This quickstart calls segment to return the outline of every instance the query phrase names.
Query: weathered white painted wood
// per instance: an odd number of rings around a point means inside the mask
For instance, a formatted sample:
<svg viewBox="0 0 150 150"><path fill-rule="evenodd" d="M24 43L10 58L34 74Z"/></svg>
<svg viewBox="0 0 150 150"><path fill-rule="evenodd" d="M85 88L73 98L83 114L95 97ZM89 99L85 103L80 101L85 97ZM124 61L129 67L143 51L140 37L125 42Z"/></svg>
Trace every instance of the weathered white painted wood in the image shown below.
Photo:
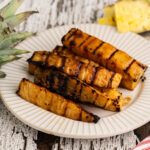
<svg viewBox="0 0 150 150"><path fill-rule="evenodd" d="M111 4L118 0L26 0L17 12L21 12L27 10L38 10L40 14L36 14L30 17L26 22L21 24L16 30L24 30L36 32L41 31L49 27L54 27L60 25L66 24L81 23L92 23L96 22L97 18L101 17L103 14L102 8L106 5ZM0 100L0 150L21 150L25 149L28 150L36 150L36 144L34 141L37 137L37 131L27 126L22 123L17 119L9 112L7 110ZM86 150L90 149L99 150L115 150L113 149L122 150L129 150L133 148L138 140L134 132L130 132L125 134L109 138L93 140L76 140L61 138L60 143L56 143L53 147L54 150L57 150L59 146L62 150L71 150L69 149L77 150L81 149ZM9 0L4 0L0 5L0 7L4 6Z"/></svg>

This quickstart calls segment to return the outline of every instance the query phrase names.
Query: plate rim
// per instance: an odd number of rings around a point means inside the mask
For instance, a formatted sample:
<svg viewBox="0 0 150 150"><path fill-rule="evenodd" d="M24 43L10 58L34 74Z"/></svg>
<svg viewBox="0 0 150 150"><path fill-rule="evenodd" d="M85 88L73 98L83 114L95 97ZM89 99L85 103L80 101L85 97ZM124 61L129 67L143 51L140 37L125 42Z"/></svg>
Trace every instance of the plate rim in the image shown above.
<svg viewBox="0 0 150 150"><path fill-rule="evenodd" d="M4 104L7 108L14 116L27 125L39 131L43 131L42 132L58 136L65 137L73 138L88 139L93 139L100 138L111 137L113 136L122 134L133 130L136 129L150 121L147 119L149 118L147 118L135 126L131 128L129 128L126 130L122 130L122 132L118 131L120 132L113 132L112 134L98 135L90 135L90 136L75 134L67 134L65 133L63 134L59 132L51 131L44 130L44 129L37 126L29 122L24 119L19 115L11 108L10 107L6 102L4 97L3 96L0 89L0 96ZM79 26L79 25L83 26L90 25L98 25L99 27L99 24L95 24L89 23L91 24L77 24L67 25L59 26L52 28L46 29L42 31L37 33L38 37L39 36L43 33L49 31L47 30L51 30L56 29L61 27L64 28L65 26L68 27ZM149 44L147 40L141 36L131 32L128 32L128 33L136 35L134 36L139 36L140 38L145 40ZM103 25L101 26L105 26L107 25ZM30 38L29 36L28 40ZM1 86L0 88L1 90Z"/></svg>

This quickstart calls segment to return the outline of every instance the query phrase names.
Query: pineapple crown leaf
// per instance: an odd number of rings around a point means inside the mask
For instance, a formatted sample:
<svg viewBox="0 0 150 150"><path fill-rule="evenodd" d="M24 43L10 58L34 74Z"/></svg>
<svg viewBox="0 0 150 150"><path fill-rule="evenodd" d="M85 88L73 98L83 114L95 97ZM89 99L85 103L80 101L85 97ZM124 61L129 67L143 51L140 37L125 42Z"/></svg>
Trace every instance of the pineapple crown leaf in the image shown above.
<svg viewBox="0 0 150 150"><path fill-rule="evenodd" d="M31 11L23 12L16 14L15 14L20 5L22 4L24 0L12 0L12 1L2 8L0 10L0 66L11 61L16 60L22 58L15 55L25 54L23 53L28 53L30 52L26 50L22 50L14 48L16 45L17 44L21 41L32 35L36 35L36 33L28 32L16 32L13 28L18 25L24 21L31 15L35 13L38 13L38 11ZM4 72L0 71L0 78L4 78L6 75Z"/></svg>
<svg viewBox="0 0 150 150"><path fill-rule="evenodd" d="M23 2L25 0L13 0L4 7L0 9L0 15L5 18L15 14L19 7Z"/></svg>

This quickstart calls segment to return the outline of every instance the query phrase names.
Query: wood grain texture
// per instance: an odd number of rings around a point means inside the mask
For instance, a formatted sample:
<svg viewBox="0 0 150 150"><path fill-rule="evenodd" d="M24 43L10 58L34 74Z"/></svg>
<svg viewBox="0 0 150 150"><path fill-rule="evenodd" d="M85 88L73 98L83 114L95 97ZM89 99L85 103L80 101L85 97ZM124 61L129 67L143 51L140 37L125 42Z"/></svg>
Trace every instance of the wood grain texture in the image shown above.
<svg viewBox="0 0 150 150"><path fill-rule="evenodd" d="M42 150L72 150L108 150L130 150L139 142L138 138L141 140L147 136L150 132L150 123L147 124L139 129L135 130L135 134L131 130L131 132L109 138L92 140L83 140L77 139L61 138L43 133L37 131L27 126L22 123L8 112L5 106L0 101L0 125L1 129L0 136L0 150L37 150L35 149ZM40 13L32 16L25 22L20 25L16 30L24 30L36 32L46 29L50 27L54 27L60 25L78 23L95 23L97 19L103 15L102 8L106 5L111 4L117 0L114 0L72 0L68 1L68 0L26 0L18 11L19 12L27 10L38 10ZM147 39L150 40L150 34L148 33L141 34ZM1 3L0 7L3 7L9 0L5 0ZM38 132L38 137L36 136Z"/></svg>

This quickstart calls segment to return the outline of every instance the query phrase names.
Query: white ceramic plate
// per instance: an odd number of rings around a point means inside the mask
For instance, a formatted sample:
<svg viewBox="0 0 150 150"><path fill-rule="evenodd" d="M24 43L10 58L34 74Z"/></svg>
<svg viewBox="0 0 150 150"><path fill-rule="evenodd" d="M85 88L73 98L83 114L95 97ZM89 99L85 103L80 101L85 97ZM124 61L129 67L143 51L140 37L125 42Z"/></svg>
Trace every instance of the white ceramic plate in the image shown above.
<svg viewBox="0 0 150 150"><path fill-rule="evenodd" d="M23 77L33 80L31 75L28 74L28 65L26 61L33 53L23 55L22 59L7 64L2 67L2 71L4 71L8 74L6 78L0 80L0 90L2 99L8 109L19 119L26 124L36 129L47 133L65 137L82 138L87 138L85 139L94 138L107 137L127 132L139 127L150 121L150 70L148 69L145 74L146 78L147 78L145 82L141 82L138 86L134 91L122 90L123 94L128 96L132 96L132 100L130 104L121 112L117 113L103 110L103 109L93 107L83 106L86 109L100 116L101 120L97 124L91 123L86 123L65 118L44 110L30 103L29 103L17 96L16 92L18 85L20 81ZM64 26L51 29L45 31L38 34L37 36L29 38L18 45L19 48L26 49L30 50L32 52L36 50L49 50L53 49L56 45L61 44L61 37L72 27L77 27L88 33L93 35L116 46L118 48L123 50L143 63L150 67L150 44L144 39L138 35L131 33L122 34L118 33L114 27L107 26L95 24L84 24L82 25L76 25Z"/></svg>

